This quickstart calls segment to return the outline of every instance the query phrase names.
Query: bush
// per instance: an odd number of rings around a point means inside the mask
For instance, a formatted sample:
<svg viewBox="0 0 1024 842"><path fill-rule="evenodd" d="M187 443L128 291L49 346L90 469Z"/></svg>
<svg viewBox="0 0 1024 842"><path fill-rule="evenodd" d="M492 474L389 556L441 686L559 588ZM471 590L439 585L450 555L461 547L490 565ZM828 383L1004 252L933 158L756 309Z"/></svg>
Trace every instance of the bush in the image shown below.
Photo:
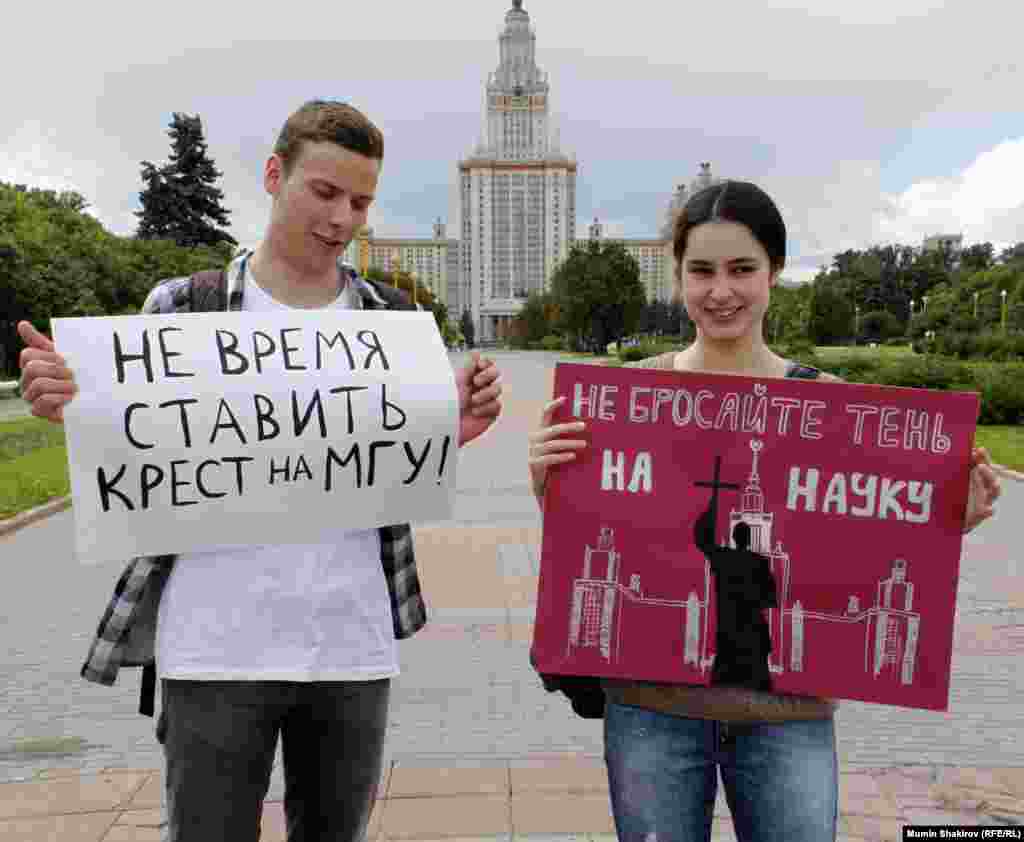
<svg viewBox="0 0 1024 842"><path fill-rule="evenodd" d="M1024 359L1024 334L1017 332L1007 333L988 331L982 332L960 331L944 331L936 334L930 345L930 350L935 353L963 360L972 359L986 359L996 361L1010 361ZM918 343L914 343L916 351Z"/></svg>
<svg viewBox="0 0 1024 842"><path fill-rule="evenodd" d="M886 361L878 369L876 382L881 385L897 386L941 390L973 382L972 372L969 367L957 361L933 355L923 355Z"/></svg>
<svg viewBox="0 0 1024 842"><path fill-rule="evenodd" d="M821 367L813 343L808 339L801 337L778 345L775 349L779 355L796 362L813 367Z"/></svg>
<svg viewBox="0 0 1024 842"><path fill-rule="evenodd" d="M543 350L552 351L558 351L565 350L565 342L561 336L553 335L548 335L543 338L540 344Z"/></svg>
<svg viewBox="0 0 1024 842"><path fill-rule="evenodd" d="M994 366L976 369L975 387L969 390L980 392L981 406L979 424L994 425L1016 425L1024 423L1024 365L1015 364Z"/></svg>
<svg viewBox="0 0 1024 842"><path fill-rule="evenodd" d="M896 347L904 347L911 344L911 339L907 336L900 336L896 337L889 338L884 344L887 346Z"/></svg>
<svg viewBox="0 0 1024 842"><path fill-rule="evenodd" d="M850 354L839 358L835 362L820 366L825 370L847 381L855 383L877 383L880 369L882 364L878 357L861 354Z"/></svg>
<svg viewBox="0 0 1024 842"><path fill-rule="evenodd" d="M618 355L621 361L626 362L630 362L637 361L678 349L676 344L669 342L658 342L646 340L637 345L620 347Z"/></svg>

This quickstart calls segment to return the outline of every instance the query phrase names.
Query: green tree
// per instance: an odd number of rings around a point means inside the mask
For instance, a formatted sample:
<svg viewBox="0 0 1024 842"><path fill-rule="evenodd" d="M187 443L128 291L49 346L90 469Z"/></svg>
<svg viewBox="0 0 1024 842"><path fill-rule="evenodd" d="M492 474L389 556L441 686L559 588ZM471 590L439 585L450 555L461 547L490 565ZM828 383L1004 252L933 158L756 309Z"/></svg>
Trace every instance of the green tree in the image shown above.
<svg viewBox="0 0 1024 842"><path fill-rule="evenodd" d="M529 295L514 320L514 344L520 347L527 347L540 344L545 337L555 332L556 307L552 298L549 294L533 292Z"/></svg>
<svg viewBox="0 0 1024 842"><path fill-rule="evenodd" d="M815 345L832 345L845 343L853 334L855 313L849 283L828 275L819 275L815 280L811 298L808 322L808 336Z"/></svg>
<svg viewBox="0 0 1024 842"><path fill-rule="evenodd" d="M577 347L589 348L602 354L609 343L635 331L645 304L646 292L640 280L638 264L620 242L593 240L573 246L568 257L556 270L551 281L551 292L559 308L561 328L574 339Z"/></svg>
<svg viewBox="0 0 1024 842"><path fill-rule="evenodd" d="M967 273L988 270L995 264L995 252L993 244L988 242L971 245L961 251L960 258L960 269Z"/></svg>
<svg viewBox="0 0 1024 842"><path fill-rule="evenodd" d="M999 256L999 263L1003 265L1014 263L1020 264L1024 264L1024 242L1020 242L1012 246L1007 248L1002 251Z"/></svg>
<svg viewBox="0 0 1024 842"><path fill-rule="evenodd" d="M47 332L51 317L136 314L156 281L225 265L233 251L226 242L212 247L182 248L167 240L141 240L114 236L86 211L89 202L75 192L60 193L0 183L0 367L5 375L15 374L21 343L15 325L24 318Z"/></svg>
<svg viewBox="0 0 1024 842"><path fill-rule="evenodd" d="M770 303L764 322L764 331L766 340L771 343L790 342L801 339L807 339L807 328L813 285L808 283L793 287L777 286L772 289Z"/></svg>
<svg viewBox="0 0 1024 842"><path fill-rule="evenodd" d="M208 154L200 117L174 112L168 133L172 147L169 164L159 167L148 161L141 162L141 175L144 187L139 196L142 209L134 213L139 219L137 237L141 239L169 239L182 246L216 245L223 242L237 245L237 241L223 229L230 226L228 219L229 212L222 206L223 192L214 185L222 175Z"/></svg>
<svg viewBox="0 0 1024 842"><path fill-rule="evenodd" d="M463 310L460 320L460 329L466 343L469 348L475 347L475 329L471 314L468 308Z"/></svg>
<svg viewBox="0 0 1024 842"><path fill-rule="evenodd" d="M859 328L858 341L883 342L891 338L900 336L903 330L903 325L895 315L885 310L868 312L859 318Z"/></svg>

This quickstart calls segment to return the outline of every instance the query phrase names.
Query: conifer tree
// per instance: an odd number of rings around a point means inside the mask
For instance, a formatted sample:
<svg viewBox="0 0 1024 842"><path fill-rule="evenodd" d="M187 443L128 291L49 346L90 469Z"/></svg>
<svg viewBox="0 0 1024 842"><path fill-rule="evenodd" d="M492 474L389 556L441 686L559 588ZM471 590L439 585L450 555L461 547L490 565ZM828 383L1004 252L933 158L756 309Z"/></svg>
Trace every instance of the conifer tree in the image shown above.
<svg viewBox="0 0 1024 842"><path fill-rule="evenodd" d="M223 192L214 185L222 175L208 154L200 117L174 112L168 133L173 144L169 163L159 168L148 160L141 163L141 174L145 187L140 193L141 210L135 212L139 220L137 235L138 239L169 239L182 246L191 247L224 243L237 245L237 241L223 229L230 226L228 219L229 211L222 206Z"/></svg>

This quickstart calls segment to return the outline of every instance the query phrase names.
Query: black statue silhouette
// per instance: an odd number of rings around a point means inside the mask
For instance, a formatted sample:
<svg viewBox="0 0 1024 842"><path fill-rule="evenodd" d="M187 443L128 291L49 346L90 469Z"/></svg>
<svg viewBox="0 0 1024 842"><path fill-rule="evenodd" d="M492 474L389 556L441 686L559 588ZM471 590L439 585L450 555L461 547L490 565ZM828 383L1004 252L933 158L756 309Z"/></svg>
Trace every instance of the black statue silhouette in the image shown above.
<svg viewBox="0 0 1024 842"><path fill-rule="evenodd" d="M776 587L767 556L750 550L751 532L749 525L742 522L736 524L732 537L737 547L718 546L715 541L719 489L739 489L738 485L719 482L720 457L716 457L714 481L698 482L698 486L712 488L712 497L708 507L696 522L694 535L696 545L708 559L715 578L716 610L716 651L712 674L712 684L740 686L765 691L772 689L767 660L771 650L770 631L762 610L778 606Z"/></svg>

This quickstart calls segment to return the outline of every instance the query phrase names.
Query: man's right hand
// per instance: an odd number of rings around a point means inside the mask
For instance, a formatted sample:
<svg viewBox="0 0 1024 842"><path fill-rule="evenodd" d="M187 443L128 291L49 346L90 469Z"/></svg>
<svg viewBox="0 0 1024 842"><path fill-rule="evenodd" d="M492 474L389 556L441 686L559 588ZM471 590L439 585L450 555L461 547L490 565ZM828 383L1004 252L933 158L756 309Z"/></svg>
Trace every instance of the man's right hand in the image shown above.
<svg viewBox="0 0 1024 842"><path fill-rule="evenodd" d="M18 324L18 332L26 346L22 351L20 357L21 376L20 385L22 397L31 407L32 415L57 423L63 423L63 408L73 397L76 391L72 373L65 361L56 351L53 342L27 322L23 321Z"/></svg>

